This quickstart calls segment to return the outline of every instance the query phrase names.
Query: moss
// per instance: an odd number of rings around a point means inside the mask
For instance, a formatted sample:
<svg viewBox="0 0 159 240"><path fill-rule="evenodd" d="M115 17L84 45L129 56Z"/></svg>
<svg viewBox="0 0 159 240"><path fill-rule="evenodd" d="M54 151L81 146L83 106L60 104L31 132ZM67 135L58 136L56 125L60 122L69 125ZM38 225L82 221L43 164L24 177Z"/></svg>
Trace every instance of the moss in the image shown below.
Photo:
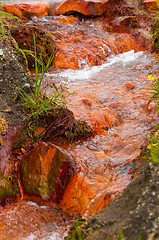
<svg viewBox="0 0 159 240"><path fill-rule="evenodd" d="M156 20L153 27L153 34L154 42L156 49L159 49L159 16L158 14L158 19L156 19Z"/></svg>
<svg viewBox="0 0 159 240"><path fill-rule="evenodd" d="M90 127L88 125L85 121L78 120L77 123L76 135L79 136L83 136L89 134L91 131Z"/></svg>
<svg viewBox="0 0 159 240"><path fill-rule="evenodd" d="M55 148L55 152L56 151L54 155L50 155L50 166L49 164L47 169L46 171L45 156L49 157L49 150L50 145L48 143L48 147L47 149L46 144L39 144L38 146L31 150L33 151L27 155L21 162L21 176L24 188L26 192L26 193L38 195L43 198L41 199L48 200L51 196L51 194L55 192L56 187L56 183L58 175L63 163L64 159L63 153ZM42 150L40 149L43 149L43 153L41 152Z"/></svg>
<svg viewBox="0 0 159 240"><path fill-rule="evenodd" d="M0 199L1 201L4 197L5 199L6 194L5 187L1 186L0 186Z"/></svg>
<svg viewBox="0 0 159 240"><path fill-rule="evenodd" d="M0 177L0 200L1 200L8 196L13 196L17 194L17 182L15 178L11 176L7 177L6 177L2 175Z"/></svg>

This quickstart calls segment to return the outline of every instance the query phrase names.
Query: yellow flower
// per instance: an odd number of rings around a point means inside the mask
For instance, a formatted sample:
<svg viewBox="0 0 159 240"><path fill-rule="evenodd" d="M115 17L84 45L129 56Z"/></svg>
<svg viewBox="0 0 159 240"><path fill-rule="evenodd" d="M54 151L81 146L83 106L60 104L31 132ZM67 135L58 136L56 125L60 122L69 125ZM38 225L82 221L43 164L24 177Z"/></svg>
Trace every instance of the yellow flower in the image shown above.
<svg viewBox="0 0 159 240"><path fill-rule="evenodd" d="M147 79L148 78L150 80L154 81L155 79L156 78L151 75L148 75Z"/></svg>

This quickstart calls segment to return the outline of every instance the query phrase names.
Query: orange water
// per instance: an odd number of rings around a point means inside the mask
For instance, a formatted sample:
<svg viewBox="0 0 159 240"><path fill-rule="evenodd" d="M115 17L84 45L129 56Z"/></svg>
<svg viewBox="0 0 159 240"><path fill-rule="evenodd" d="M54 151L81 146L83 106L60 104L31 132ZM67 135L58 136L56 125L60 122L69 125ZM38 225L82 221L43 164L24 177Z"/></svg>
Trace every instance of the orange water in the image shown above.
<svg viewBox="0 0 159 240"><path fill-rule="evenodd" d="M150 87L150 81L146 77L151 74L155 75L158 70L158 66L152 58L144 52L140 56L124 65L122 61L108 66L107 65L95 74L86 79L82 79L84 72L65 72L69 79L65 91L68 93L75 91L77 92L66 100L69 102L69 109L73 110L76 118L86 120L97 133L94 137L83 142L76 142L64 147L73 155L80 169L79 174L71 180L67 187L62 201L59 206L52 205L46 205L46 202L39 205L29 201L19 202L9 207L0 214L0 227L1 231L0 239L8 240L11 239L52 239L56 240L63 239L69 227L74 220L74 216L80 216L87 217L106 206L109 202L123 190L131 180L134 163L134 159L140 154L140 147L143 144L153 128L158 122L158 117L155 108L155 104L151 103L147 106L150 96L149 91L144 88ZM51 91L51 81L55 81L58 84L61 80L65 82L66 78L60 76L56 69L45 76L46 89ZM74 73L78 80L71 79ZM81 78L77 78L79 73ZM136 56L133 52L132 55Z"/></svg>
<svg viewBox="0 0 159 240"><path fill-rule="evenodd" d="M59 74L46 74L46 85L49 85L53 80L58 86L59 80L65 82L68 77L67 86L65 90L69 93L76 91L76 93L69 98L69 109L73 111L76 118L85 120L98 133L95 137L87 141L70 144L67 149L75 158L80 168L80 172L77 178L72 180L66 189L61 205L63 209L73 214L77 214L87 217L107 205L109 201L125 188L130 181L132 176L131 172L134 164L133 160L140 154L140 148L148 136L153 127L158 121L154 102L147 106L150 96L150 91L145 89L150 87L150 81L146 77L152 73L157 73L158 66L151 57L141 52L137 53L131 51L125 54L111 57L106 64L100 67L75 71L72 70L60 72Z"/></svg>
<svg viewBox="0 0 159 240"><path fill-rule="evenodd" d="M103 61L104 65L96 67L90 68L86 57L78 60L79 68L85 68L81 70L70 70L66 71L62 70L52 69L45 76L45 90L48 92L52 91L54 81L58 85L65 83L68 77L68 82L65 88L65 95L77 91L66 100L69 103L68 108L73 111L76 118L84 120L96 131L96 135L86 141L81 141L75 142L65 147L74 157L80 169L79 174L72 179L65 190L64 196L59 206L45 203L37 204L32 201L23 201L15 203L0 213L0 240L19 239L52 239L57 240L64 239L69 227L74 220L76 216L87 217L103 208L129 184L132 178L132 172L134 168L134 160L140 153L140 147L149 136L152 129L158 122L158 117L154 103L147 104L150 98L149 88L151 83L146 77L151 74L155 76L158 72L159 66L149 54L141 52L137 53L131 51L125 54L115 56L114 53L119 53L112 49L115 45L113 34L109 35L106 31L102 33L101 23L97 24L97 29L93 23L92 19L85 27L89 26L89 30L86 28L85 31L91 33L91 39L95 36L97 43L99 38L110 44L102 46L103 42L100 42L99 49L100 55L106 48L110 54ZM70 47L68 40L67 46L73 56L75 47ZM76 28L76 24L64 29L66 32ZM123 34L122 39L126 39L124 46L130 38ZM125 51L133 49L135 42L131 45ZM59 29L63 27L59 24ZM80 55L80 46L78 46ZM81 46L83 43L81 38Z"/></svg>

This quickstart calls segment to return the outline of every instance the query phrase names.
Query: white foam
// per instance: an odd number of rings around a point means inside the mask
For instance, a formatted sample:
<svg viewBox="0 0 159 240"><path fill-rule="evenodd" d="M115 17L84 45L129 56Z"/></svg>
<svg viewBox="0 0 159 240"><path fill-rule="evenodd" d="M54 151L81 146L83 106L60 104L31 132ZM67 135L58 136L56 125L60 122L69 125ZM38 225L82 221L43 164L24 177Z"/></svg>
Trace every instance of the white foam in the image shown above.
<svg viewBox="0 0 159 240"><path fill-rule="evenodd" d="M127 63L133 62L137 59L143 55L143 51L137 52L135 54L134 50L131 50L131 51L121 54L114 56L110 56L112 57L108 58L106 63L100 66L94 66L91 68L86 67L86 68L79 70L73 70L71 69L65 70L57 74L49 74L49 76L51 75L55 76L58 75L59 77L66 78L73 81L78 80L83 80L88 79L95 75L103 69L117 63L124 65L129 64Z"/></svg>
<svg viewBox="0 0 159 240"><path fill-rule="evenodd" d="M29 201L27 203L28 205L38 207L38 206L35 202Z"/></svg>
<svg viewBox="0 0 159 240"><path fill-rule="evenodd" d="M28 237L24 238L21 239L25 240L32 240L36 239L36 237L32 232Z"/></svg>
<svg viewBox="0 0 159 240"><path fill-rule="evenodd" d="M62 240L63 238L63 236L57 232L54 232L50 234L51 233L44 232L42 233L46 236L41 236L40 238L41 240ZM38 235L39 237L39 231L35 231L35 232L30 234L28 237L22 238L22 240L32 240L39 239L39 238L37 238Z"/></svg>

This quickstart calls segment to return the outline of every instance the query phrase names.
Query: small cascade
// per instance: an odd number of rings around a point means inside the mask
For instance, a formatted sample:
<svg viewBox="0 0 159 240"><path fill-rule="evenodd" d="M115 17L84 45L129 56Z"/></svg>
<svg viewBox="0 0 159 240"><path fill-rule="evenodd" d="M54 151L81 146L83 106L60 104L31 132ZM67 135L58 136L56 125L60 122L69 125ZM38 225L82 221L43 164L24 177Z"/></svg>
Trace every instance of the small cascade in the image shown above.
<svg viewBox="0 0 159 240"><path fill-rule="evenodd" d="M144 142L147 134L157 123L157 115L154 104L147 106L148 101L146 100L150 97L148 89L150 85L150 81L146 77L153 71L157 73L158 64L153 61L151 57L140 51L136 53L133 50L125 53L110 57L107 62L99 67L95 66L91 68L87 67L81 70L65 70L58 73L47 73L45 76L46 89L51 92L49 85L53 81L58 85L61 81L66 82L68 78L66 90L67 94L76 91L68 100L70 104L69 108L73 111L77 119L84 119L95 130L97 134L93 139L86 141L72 144L67 147L67 151L69 151L76 160L80 168L80 172L77 177L70 182L67 187L63 198L60 204L61 207L72 214L78 214L84 216L88 216L98 211L108 204L131 180L134 163L133 161L140 153L140 147Z"/></svg>
<svg viewBox="0 0 159 240"><path fill-rule="evenodd" d="M68 78L68 82L65 90L68 94L76 89L76 93L69 97L69 107L74 113L76 118L88 121L91 126L94 127L98 134L87 141L79 141L68 145L58 144L70 153L76 161L79 169L78 174L72 177L65 190L61 202L57 205L34 197L15 203L0 213L0 226L3 239L9 240L12 235L12 239L48 239L61 240L65 237L70 226L75 220L79 216L86 218L103 208L115 198L131 181L136 157L140 154L140 147L148 137L149 133L158 122L158 116L155 110L154 102L147 106L150 95L147 89L150 85L150 81L146 77L151 74L155 75L158 71L158 65L149 54L142 52L135 53L133 50L110 58L107 63L99 67L87 68L80 70L68 70L62 71L56 70L45 75L45 89L51 92L51 82L54 81L57 85Z"/></svg>
<svg viewBox="0 0 159 240"><path fill-rule="evenodd" d="M87 218L105 207L126 188L133 178L134 167L141 151L141 147L149 137L150 133L158 122L158 115L154 101L149 104L151 80L147 78L150 74L155 77L158 73L158 64L147 51L151 39L141 33L143 29L137 27L134 16L116 18L116 16L108 17L104 15L92 18L85 17L79 14L63 16L52 16L50 7L54 9L54 3L48 7L48 0L41 7L37 8L35 2L34 6L37 11L28 7L28 3L12 6L10 12L24 19L25 25L11 24L12 35L21 49L34 50L32 35L33 31L37 33L37 37L47 36L47 43L44 47L46 62L49 54L55 53L52 65L45 75L44 92L51 94L54 90L53 85L60 86L61 82L65 84L64 93L69 96L66 100L68 107L74 114L76 119L83 120L95 131L95 135L86 140L79 140L66 144L59 141L56 148L52 142L43 142L34 146L31 151L23 157L21 163L24 167L22 179L24 187L24 198L2 210L0 214L0 239L8 240L13 239L17 240L46 239L62 240L66 236L70 226L79 217ZM29 58L30 69L35 58ZM38 41L38 47L41 52L42 41ZM56 195L61 188L57 201L52 196ZM61 157L62 161L58 160L57 155ZM54 178L52 171L56 169ZM56 176L58 180L58 188L57 187ZM29 184L29 191L26 190ZM16 2L11 0L6 2Z"/></svg>

